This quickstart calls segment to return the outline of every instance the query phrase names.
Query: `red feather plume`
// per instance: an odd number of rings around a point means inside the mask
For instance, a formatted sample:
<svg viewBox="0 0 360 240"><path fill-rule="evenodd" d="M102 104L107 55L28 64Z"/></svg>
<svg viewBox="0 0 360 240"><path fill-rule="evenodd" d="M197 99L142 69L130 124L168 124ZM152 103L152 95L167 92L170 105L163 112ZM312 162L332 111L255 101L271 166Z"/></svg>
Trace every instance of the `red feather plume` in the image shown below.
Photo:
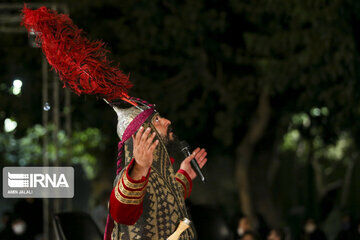
<svg viewBox="0 0 360 240"><path fill-rule="evenodd" d="M129 76L124 74L117 66L112 66L112 62L107 57L109 51L104 48L104 43L100 41L91 41L84 36L83 30L78 28L66 14L59 14L55 11L42 7L36 10L32 10L24 6L22 23L30 33L35 33L37 43L41 44L42 49L49 63L59 75L65 86L69 87L77 94L92 94L104 98L109 101L120 98L126 101L129 101L128 91L132 86L129 80Z"/></svg>

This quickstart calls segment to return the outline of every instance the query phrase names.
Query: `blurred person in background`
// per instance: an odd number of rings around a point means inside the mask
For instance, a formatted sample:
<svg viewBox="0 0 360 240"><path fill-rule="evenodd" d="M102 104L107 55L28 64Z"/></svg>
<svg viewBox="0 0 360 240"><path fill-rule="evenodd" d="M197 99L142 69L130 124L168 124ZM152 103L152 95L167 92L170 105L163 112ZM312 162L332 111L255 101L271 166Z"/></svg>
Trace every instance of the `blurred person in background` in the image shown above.
<svg viewBox="0 0 360 240"><path fill-rule="evenodd" d="M239 218L238 222L237 229L235 236L236 236L235 239L237 240L242 238L245 234L246 233L252 231L252 228L250 224L249 220L246 216L242 216L244 217Z"/></svg>
<svg viewBox="0 0 360 240"><path fill-rule="evenodd" d="M360 240L360 222L359 220L353 229L352 229L351 233L351 237L348 239L355 240Z"/></svg>
<svg viewBox="0 0 360 240"><path fill-rule="evenodd" d="M11 222L11 226L13 234L12 235L12 240L26 240L35 239L33 235L31 235L31 231L25 221L20 217L14 217L16 218L12 221Z"/></svg>
<svg viewBox="0 0 360 240"><path fill-rule="evenodd" d="M3 240L10 240L14 239L14 234L12 230L11 221L11 214L9 211L5 211L1 217L2 225L5 226L1 229L0 234L0 239Z"/></svg>
<svg viewBox="0 0 360 240"><path fill-rule="evenodd" d="M248 232L245 232L241 239L242 240L257 240L259 239L255 233L250 231L246 231Z"/></svg>
<svg viewBox="0 0 360 240"><path fill-rule="evenodd" d="M17 202L14 207L14 213L16 216L15 220L12 224L15 233L20 233L24 230L28 240L36 239L40 239L43 232L43 212L42 201L39 199L29 198L25 198L27 199L22 199Z"/></svg>
<svg viewBox="0 0 360 240"><path fill-rule="evenodd" d="M319 228L318 227L314 219L310 218L306 220L304 227L304 233L302 239L303 240L327 240L326 236L323 231Z"/></svg>
<svg viewBox="0 0 360 240"><path fill-rule="evenodd" d="M352 231L352 224L351 217L348 215L343 215L341 221L341 229L336 238L336 240L348 240L352 239L352 235L351 237Z"/></svg>
<svg viewBox="0 0 360 240"><path fill-rule="evenodd" d="M272 229L269 234L267 238L267 240L285 240L285 233L282 229L276 228L278 229Z"/></svg>

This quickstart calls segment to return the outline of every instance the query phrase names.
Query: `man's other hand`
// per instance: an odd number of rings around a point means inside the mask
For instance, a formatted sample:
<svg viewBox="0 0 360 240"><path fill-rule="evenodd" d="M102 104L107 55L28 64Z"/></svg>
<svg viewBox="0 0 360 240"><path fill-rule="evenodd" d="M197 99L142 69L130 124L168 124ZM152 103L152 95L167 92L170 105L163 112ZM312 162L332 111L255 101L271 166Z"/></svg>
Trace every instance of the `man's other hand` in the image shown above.
<svg viewBox="0 0 360 240"><path fill-rule="evenodd" d="M203 148L204 149L200 149L199 147L195 149L191 155L184 159L179 168L185 171L186 171L192 180L197 176L196 172L192 169L190 162L191 160L195 158L200 168L201 168L206 164L207 160L206 156L207 154L206 150Z"/></svg>

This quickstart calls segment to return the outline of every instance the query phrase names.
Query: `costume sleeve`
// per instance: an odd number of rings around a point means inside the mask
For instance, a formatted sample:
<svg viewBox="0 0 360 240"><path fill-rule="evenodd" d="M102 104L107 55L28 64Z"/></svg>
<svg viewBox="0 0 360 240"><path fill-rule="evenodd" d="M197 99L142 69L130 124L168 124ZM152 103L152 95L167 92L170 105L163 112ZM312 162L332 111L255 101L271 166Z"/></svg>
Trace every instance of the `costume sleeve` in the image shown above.
<svg viewBox="0 0 360 240"><path fill-rule="evenodd" d="M175 177L176 183L181 185L181 190L182 188L183 192L184 199L188 198L190 196L192 189L192 181L190 177L187 172L181 169L175 174Z"/></svg>
<svg viewBox="0 0 360 240"><path fill-rule="evenodd" d="M120 224L131 225L135 224L141 215L143 211L143 199L145 195L146 191L146 187L149 179L150 169L146 177L142 177L142 179L138 180L134 180L130 177L129 173L132 168L134 164L134 159L132 159L128 166L118 175L120 175L112 191L110 198L109 207L109 211L111 216L116 222Z"/></svg>

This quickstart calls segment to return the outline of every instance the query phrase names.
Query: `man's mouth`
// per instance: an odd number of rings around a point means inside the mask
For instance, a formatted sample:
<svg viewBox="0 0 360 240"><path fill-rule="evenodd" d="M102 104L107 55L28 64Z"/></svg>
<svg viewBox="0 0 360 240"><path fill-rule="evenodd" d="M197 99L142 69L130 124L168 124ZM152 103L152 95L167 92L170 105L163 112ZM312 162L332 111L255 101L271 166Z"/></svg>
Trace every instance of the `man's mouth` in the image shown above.
<svg viewBox="0 0 360 240"><path fill-rule="evenodd" d="M175 136L173 132L173 127L170 125L167 130L167 138L172 141L173 139L174 141L174 136Z"/></svg>
<svg viewBox="0 0 360 240"><path fill-rule="evenodd" d="M170 126L168 126L167 133L167 135L170 135L170 133L173 133L173 128L170 124Z"/></svg>

